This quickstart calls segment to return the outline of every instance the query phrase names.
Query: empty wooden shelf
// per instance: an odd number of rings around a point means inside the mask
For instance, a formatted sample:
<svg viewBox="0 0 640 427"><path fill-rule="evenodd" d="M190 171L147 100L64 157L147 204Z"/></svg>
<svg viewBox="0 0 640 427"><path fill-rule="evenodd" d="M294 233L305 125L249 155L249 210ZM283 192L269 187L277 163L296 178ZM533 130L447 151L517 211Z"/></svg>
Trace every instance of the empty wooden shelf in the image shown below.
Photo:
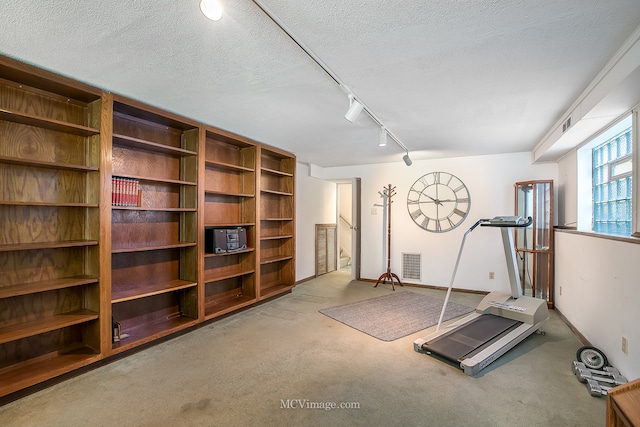
<svg viewBox="0 0 640 427"><path fill-rule="evenodd" d="M259 295L261 299L268 298L289 291L295 284L295 241L294 237L295 227L294 173L295 169L295 157L285 152L271 148L261 147L260 154L260 248L259 262L260 266L260 282Z"/></svg>
<svg viewBox="0 0 640 427"><path fill-rule="evenodd" d="M5 58L0 58L0 176L3 184L0 193L0 263L2 270L0 277L0 397L78 368L99 359L101 354L100 303L100 146L103 106L101 94L99 90Z"/></svg>

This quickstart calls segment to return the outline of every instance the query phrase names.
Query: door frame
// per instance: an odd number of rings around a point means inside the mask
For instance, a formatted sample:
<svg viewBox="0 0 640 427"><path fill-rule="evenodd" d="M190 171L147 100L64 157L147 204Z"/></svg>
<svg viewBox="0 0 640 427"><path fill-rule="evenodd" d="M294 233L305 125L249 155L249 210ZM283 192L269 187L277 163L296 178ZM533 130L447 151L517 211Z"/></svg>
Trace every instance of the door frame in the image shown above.
<svg viewBox="0 0 640 427"><path fill-rule="evenodd" d="M352 265L352 280L360 280L361 276L361 178L352 178L352 252L353 256Z"/></svg>

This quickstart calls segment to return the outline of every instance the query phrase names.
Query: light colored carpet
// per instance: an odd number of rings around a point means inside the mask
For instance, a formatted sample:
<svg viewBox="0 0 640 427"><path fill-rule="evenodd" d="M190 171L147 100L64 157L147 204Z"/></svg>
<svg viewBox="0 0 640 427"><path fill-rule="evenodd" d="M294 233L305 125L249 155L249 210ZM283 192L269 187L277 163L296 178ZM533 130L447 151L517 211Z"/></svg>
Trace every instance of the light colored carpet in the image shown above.
<svg viewBox="0 0 640 427"><path fill-rule="evenodd" d="M319 312L344 324L383 341L393 341L437 324L442 308L444 300L408 291L403 291L319 310ZM451 319L473 311L473 308L449 301L442 321Z"/></svg>
<svg viewBox="0 0 640 427"><path fill-rule="evenodd" d="M372 282L351 281L351 272L333 272L299 284L291 293L205 325L188 333L137 352L0 407L0 427L161 427L330 426L369 427L374 426L497 427L601 427L605 425L606 399L592 397L571 371L571 363L582 343L553 309L545 328L546 335L533 334L483 370L478 377L467 376L460 369L415 351L412 342L433 332L436 326L390 342L381 341L319 313L320 309L405 291L374 287ZM452 292L451 301L474 308L484 296L480 294ZM445 290L411 287L411 292L436 298L445 298ZM341 407L328 410L298 402L335 403Z"/></svg>

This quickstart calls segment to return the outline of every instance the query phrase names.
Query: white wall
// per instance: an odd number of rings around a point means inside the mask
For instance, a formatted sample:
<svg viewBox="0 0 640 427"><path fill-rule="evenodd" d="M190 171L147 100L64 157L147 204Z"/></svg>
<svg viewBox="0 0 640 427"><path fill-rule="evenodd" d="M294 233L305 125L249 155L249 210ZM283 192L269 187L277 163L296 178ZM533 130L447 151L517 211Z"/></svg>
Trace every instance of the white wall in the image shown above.
<svg viewBox="0 0 640 427"><path fill-rule="evenodd" d="M296 173L296 281L305 279L315 275L315 224L336 223L336 208L337 192L335 183L315 178L309 176L309 166L298 163Z"/></svg>
<svg viewBox="0 0 640 427"><path fill-rule="evenodd" d="M531 165L530 153L509 154L422 161L415 161L411 167L399 163L322 169L320 173L324 179L340 179L360 177L362 181L362 277L376 280L386 269L386 229L382 207L377 207L372 214L372 207L383 202L379 194L388 183L396 187L396 194L392 208L391 270L397 274L401 273L400 257L402 252L422 252L422 284L445 286L449 283L463 234L477 219L512 214L514 210L514 182L536 179L555 179L557 225L575 225L577 196L575 153L570 153L556 164ZM557 309L595 346L603 350L612 362L629 380L640 377L640 316L638 306L640 295L635 264L640 257L640 245L565 232L555 232L555 300ZM425 232L414 224L407 211L406 198L409 188L421 176L432 171L446 171L457 176L465 182L471 194L471 211L464 223L453 231L440 234ZM335 184L309 177L307 168L299 166L297 183L298 279L314 275L314 223L327 222L335 213ZM469 234L454 287L486 291L497 289L509 290L499 232L490 228L479 228ZM628 338L628 356L621 351L622 335ZM495 280L488 279L488 271L495 271Z"/></svg>
<svg viewBox="0 0 640 427"><path fill-rule="evenodd" d="M338 184L339 202L339 210L341 215L352 225L352 183L342 183Z"/></svg>
<svg viewBox="0 0 640 427"><path fill-rule="evenodd" d="M573 234L560 231L555 233L555 299L556 307L567 319L590 343L603 351L614 365L629 379L640 377L640 316L638 306L640 299L640 287L638 287L638 275L635 263L640 259L640 244L629 243L581 234ZM564 189L558 199L558 211L564 213L564 222L559 223L575 227L577 219L577 160L576 149L558 161L559 186ZM624 354L620 348L623 334L628 340L628 354Z"/></svg>
<svg viewBox="0 0 640 427"><path fill-rule="evenodd" d="M576 150L573 151L558 161L558 181L557 186L558 188L556 200L558 201L557 218L557 225L561 226L576 227L577 221L577 161Z"/></svg>
<svg viewBox="0 0 640 427"><path fill-rule="evenodd" d="M640 377L640 316L639 312L640 292L636 262L640 259L640 244L629 243L580 234L572 234L560 231L555 233L556 272L555 276L556 296L556 306L576 329L580 331L590 343L604 352L609 359L611 364L617 368L630 380ZM628 338L628 354L624 354L621 350L622 335Z"/></svg>
<svg viewBox="0 0 640 427"><path fill-rule="evenodd" d="M375 280L386 271L386 228L384 210L380 207L375 208L375 215L371 209L384 202L379 193L389 184L396 187L396 195L392 200L391 271L401 276L401 252L422 253L422 280L416 283L447 287L449 283L463 234L479 219L514 214L514 183L519 181L557 178L557 164L532 165L530 153L516 153L495 155L416 161L409 168L402 162L387 164L326 168L321 171L324 179L341 179L359 177L362 181L362 247L361 274L362 278ZM418 178L427 173L441 170L454 174L466 184L472 197L470 213L461 226L452 231L438 234L422 230L412 220L408 212L406 201L409 189ZM509 290L509 286L500 234L495 228L479 228L469 235L454 286L458 288L486 291L497 289ZM298 215L298 224L305 223L309 220ZM307 191L301 184L298 189L298 195ZM490 270L495 272L495 280L488 279Z"/></svg>
<svg viewBox="0 0 640 427"><path fill-rule="evenodd" d="M640 244L614 240L582 234L559 231L555 233L555 300L557 309L565 315L567 319L593 345L601 349L615 366L630 380L640 377L640 316L638 306L640 295L636 262L640 259ZM581 128L580 138L570 136L571 131L567 132L568 139L561 137L556 143L560 152L586 141L592 133L596 133L604 126L626 115L640 100L638 78L640 74L640 29L637 29L568 110L574 120L573 130ZM577 215L585 210L584 201L578 202L578 193L589 195L590 189L584 187L582 174L589 174L588 169L577 166L582 157L573 149L558 161L558 224L588 229L590 221L587 215ZM628 337L628 354L624 354L621 349L622 336ZM638 158L636 153L634 185L638 190ZM543 156L546 144L545 140L535 150ZM559 131L561 125L559 121L552 132ZM582 120L574 113L579 110L583 116ZM590 209L590 203L587 197L586 209ZM562 114L563 121L568 114Z"/></svg>

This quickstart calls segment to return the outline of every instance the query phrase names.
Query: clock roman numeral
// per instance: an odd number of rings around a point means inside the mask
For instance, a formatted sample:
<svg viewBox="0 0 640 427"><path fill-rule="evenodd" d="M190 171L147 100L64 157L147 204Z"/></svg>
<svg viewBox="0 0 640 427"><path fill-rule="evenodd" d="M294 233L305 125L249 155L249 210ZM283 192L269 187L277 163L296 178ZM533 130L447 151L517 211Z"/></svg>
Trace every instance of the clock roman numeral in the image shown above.
<svg viewBox="0 0 640 427"><path fill-rule="evenodd" d="M423 222L422 221L421 227L426 230L428 227L428 223L429 225L430 219L427 217L426 216Z"/></svg>
<svg viewBox="0 0 640 427"><path fill-rule="evenodd" d="M434 182L435 184L439 184L440 182L440 172L434 172Z"/></svg>
<svg viewBox="0 0 640 427"><path fill-rule="evenodd" d="M420 210L416 210L416 211L410 213L411 217L415 220L414 221L418 218L423 215L421 211Z"/></svg>
<svg viewBox="0 0 640 427"><path fill-rule="evenodd" d="M457 209L454 209L453 213L457 214L458 216L463 217L465 216L465 212L461 211L462 210L455 208Z"/></svg>
<svg viewBox="0 0 640 427"><path fill-rule="evenodd" d="M412 199L408 199L407 202L409 204L419 204L419 199L414 200Z"/></svg>
<svg viewBox="0 0 640 427"><path fill-rule="evenodd" d="M466 198L459 198L455 200L459 203L467 203L469 202L469 198L468 197Z"/></svg>

